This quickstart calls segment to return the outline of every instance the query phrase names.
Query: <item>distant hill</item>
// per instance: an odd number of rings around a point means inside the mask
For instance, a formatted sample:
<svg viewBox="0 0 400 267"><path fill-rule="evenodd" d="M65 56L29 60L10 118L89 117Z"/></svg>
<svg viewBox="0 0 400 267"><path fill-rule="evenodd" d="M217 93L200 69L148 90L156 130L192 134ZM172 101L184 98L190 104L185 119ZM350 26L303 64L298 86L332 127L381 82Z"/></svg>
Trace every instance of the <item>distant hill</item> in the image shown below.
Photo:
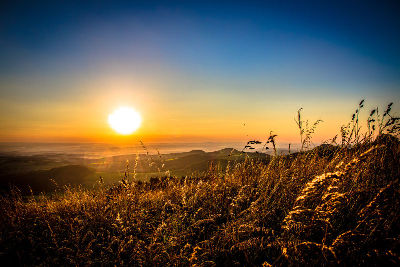
<svg viewBox="0 0 400 267"><path fill-rule="evenodd" d="M266 160L271 156L261 153L244 153L232 148L226 148L212 152L206 152L202 150L193 150L188 152L150 155L144 154L134 154L114 156L97 159L89 159L79 158L75 155L63 154L54 154L23 156L11 154L4 154L0 155L0 191L8 190L10 185L17 185L24 193L29 192L30 187L34 193L53 191L56 187L50 179L53 179L60 187L67 184L76 185L81 184L92 185L95 179L99 179L99 176L105 177L107 183L113 183L119 180L125 171L127 166L127 160L129 163L129 170L138 174L137 179L148 179L151 177L164 175L168 171L171 175L182 176L198 174L207 170L211 164L220 166L223 170L229 162L234 162L243 161L246 157L254 159Z"/></svg>
<svg viewBox="0 0 400 267"><path fill-rule="evenodd" d="M4 191L9 189L10 185L17 186L24 193L30 192L29 188L32 189L33 193L50 191L65 185L76 185L83 184L88 176L93 175L95 171L85 166L77 165L68 165L66 166L58 167L47 170L29 171L24 173L4 174L0 174L0 189Z"/></svg>
<svg viewBox="0 0 400 267"><path fill-rule="evenodd" d="M162 171L169 171L173 174L178 175L189 175L196 171L203 171L207 170L211 162L214 164L220 164L223 168L230 161L234 162L243 160L247 157L254 159L265 159L270 157L268 154L252 152L242 153L242 152L232 148L227 148L212 152L207 152L200 150L193 150L188 152L154 155L140 154L120 155L91 161L92 166L98 170L111 172L122 171L126 168L127 160L129 160L130 170L133 170L137 160L136 172L141 173L156 173Z"/></svg>

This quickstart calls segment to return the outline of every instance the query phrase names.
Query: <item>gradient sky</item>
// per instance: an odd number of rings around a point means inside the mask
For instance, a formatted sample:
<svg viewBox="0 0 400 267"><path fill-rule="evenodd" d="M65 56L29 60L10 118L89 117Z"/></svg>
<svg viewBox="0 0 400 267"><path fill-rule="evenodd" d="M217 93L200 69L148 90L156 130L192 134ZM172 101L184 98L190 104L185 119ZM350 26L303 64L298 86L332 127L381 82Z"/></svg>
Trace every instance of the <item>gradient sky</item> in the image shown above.
<svg viewBox="0 0 400 267"><path fill-rule="evenodd" d="M311 120L324 119L316 135L316 141L331 138L339 131L339 127L350 120L352 113L361 99L366 98L366 114L373 107L383 107L389 102L394 102L394 111L399 112L400 88L400 6L399 1L245 1L159 1L122 2L114 1L3 1L0 5L0 141L85 142L110 142L140 138L151 141L203 141L242 140L250 138L265 138L272 129L283 142L298 140L296 126L293 118L300 107L304 107L304 116ZM143 115L143 125L132 137L120 137L107 126L107 115L120 105L131 105Z"/></svg>

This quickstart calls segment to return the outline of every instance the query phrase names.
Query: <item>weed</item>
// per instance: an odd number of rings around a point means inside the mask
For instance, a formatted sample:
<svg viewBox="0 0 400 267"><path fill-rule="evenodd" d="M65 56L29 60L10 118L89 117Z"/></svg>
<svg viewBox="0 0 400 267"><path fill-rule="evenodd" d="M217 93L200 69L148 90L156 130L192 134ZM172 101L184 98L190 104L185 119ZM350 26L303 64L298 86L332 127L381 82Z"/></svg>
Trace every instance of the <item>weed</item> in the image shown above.
<svg viewBox="0 0 400 267"><path fill-rule="evenodd" d="M319 123L324 122L320 119L316 121L311 125L309 125L309 121L308 120L304 121L302 118L301 111L302 113L303 108L300 108L297 112L297 120L295 117L295 121L298 127L299 131L301 148L300 151L304 151L304 150L309 148L311 144L312 135L315 133L316 127L317 127Z"/></svg>

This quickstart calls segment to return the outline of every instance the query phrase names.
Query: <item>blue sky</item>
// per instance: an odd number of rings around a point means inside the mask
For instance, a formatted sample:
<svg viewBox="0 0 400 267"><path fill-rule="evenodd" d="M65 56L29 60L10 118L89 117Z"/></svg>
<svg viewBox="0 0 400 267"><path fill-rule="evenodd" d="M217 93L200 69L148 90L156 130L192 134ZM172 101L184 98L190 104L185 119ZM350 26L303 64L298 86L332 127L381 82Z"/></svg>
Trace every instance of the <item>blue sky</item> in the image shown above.
<svg viewBox="0 0 400 267"><path fill-rule="evenodd" d="M176 110L170 112L189 114L184 120L201 116L211 119L219 109L211 107L220 103L220 110L233 105L246 105L246 110L240 109L240 114L269 113L274 112L263 107L268 105L275 110L282 105L294 105L288 112L292 113L301 105L313 112L324 106L337 106L340 102L345 112L351 111L360 98L366 98L373 106L400 100L400 4L395 1L297 1L129 1L125 2L119 1L10 1L1 3L0 14L0 95L4 102L13 103L2 107L2 113L17 113L8 128L18 125L18 121L29 121L29 128L35 127L34 120L51 125L53 118L46 118L38 109L43 107L43 98L48 102L54 101L66 105L82 105L94 91L93 85L104 76L122 77L149 80L158 84L149 90L164 100L154 104L162 109L162 101L175 104ZM184 104L190 102L196 97L210 112L198 111ZM22 109L28 105L32 107L35 118L22 117ZM71 117L62 119L66 124L74 121ZM99 94L108 95L107 89L102 89ZM184 135L189 133L177 130L175 134ZM212 99L218 99L218 103L211 105ZM239 118L246 121L246 115ZM26 127L19 125L20 130Z"/></svg>

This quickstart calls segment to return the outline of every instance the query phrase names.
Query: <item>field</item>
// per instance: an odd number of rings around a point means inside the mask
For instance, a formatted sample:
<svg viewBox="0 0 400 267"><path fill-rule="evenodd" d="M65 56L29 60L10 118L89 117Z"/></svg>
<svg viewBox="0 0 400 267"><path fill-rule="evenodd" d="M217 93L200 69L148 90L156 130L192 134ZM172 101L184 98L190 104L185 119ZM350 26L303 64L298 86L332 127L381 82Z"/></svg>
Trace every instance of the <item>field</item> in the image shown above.
<svg viewBox="0 0 400 267"><path fill-rule="evenodd" d="M252 159L237 163L232 162L223 172L212 166L203 176L182 178L166 177L145 182L128 182L123 179L119 185L107 188L99 182L95 189L67 189L62 194L22 197L16 188L9 196L1 198L1 237L0 250L3 263L25 265L126 265L145 266L184 265L215 266L269 265L336 264L357 265L364 264L381 265L400 264L400 211L399 162L400 150L398 138L388 135L382 135L372 142L364 142L350 147L344 146L323 145L308 151L289 155L272 157L268 162Z"/></svg>

